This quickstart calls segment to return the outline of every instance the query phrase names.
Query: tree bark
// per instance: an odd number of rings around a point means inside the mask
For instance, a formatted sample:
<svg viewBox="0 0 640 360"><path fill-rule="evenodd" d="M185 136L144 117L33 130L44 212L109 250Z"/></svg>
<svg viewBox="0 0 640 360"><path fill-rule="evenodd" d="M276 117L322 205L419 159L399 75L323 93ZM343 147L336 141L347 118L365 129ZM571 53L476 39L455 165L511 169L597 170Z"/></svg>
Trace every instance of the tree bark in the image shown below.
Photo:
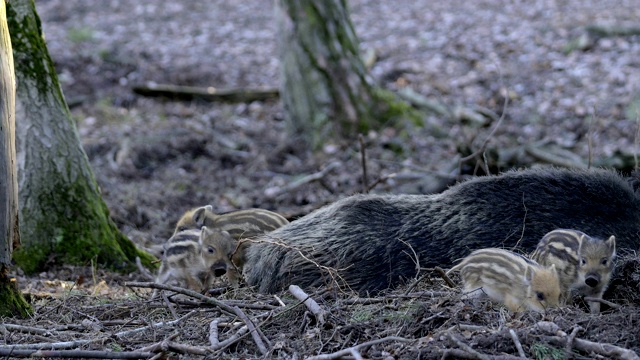
<svg viewBox="0 0 640 360"><path fill-rule="evenodd" d="M63 96L54 67L43 39L40 21L33 0L13 0L6 6L15 60L17 85L16 96L16 131L19 178L20 223L22 247L14 253L14 260L28 273L42 270L53 264L88 264L92 261L119 270L135 270L135 257L140 256L143 264L149 266L152 260L151 256L137 249L133 243L120 232L110 218L108 209L101 197L100 191L80 142L76 127Z"/></svg>
<svg viewBox="0 0 640 360"><path fill-rule="evenodd" d="M0 143L0 237L0 298L0 317L7 316L27 316L31 309L22 296L15 283L8 277L8 271L11 264L11 258L14 247L18 246L20 242L18 224L18 194L15 143L15 82L13 58L4 0L0 0Z"/></svg>
<svg viewBox="0 0 640 360"><path fill-rule="evenodd" d="M422 115L393 94L375 85L360 56L358 40L350 20L345 0L278 0L277 5L277 16L280 38L279 48L281 75L281 97L291 131L317 149L328 138L335 136L355 140L358 132L365 132L384 124L388 125L401 120L408 120L419 125L423 125Z"/></svg>

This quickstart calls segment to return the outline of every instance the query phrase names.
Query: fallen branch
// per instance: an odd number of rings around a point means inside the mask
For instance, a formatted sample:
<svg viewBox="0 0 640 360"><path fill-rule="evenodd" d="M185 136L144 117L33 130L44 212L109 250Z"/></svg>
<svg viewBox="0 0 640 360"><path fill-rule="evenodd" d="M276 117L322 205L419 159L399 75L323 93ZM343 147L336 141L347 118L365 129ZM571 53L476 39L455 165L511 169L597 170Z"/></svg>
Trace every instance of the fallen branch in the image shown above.
<svg viewBox="0 0 640 360"><path fill-rule="evenodd" d="M361 348L370 346L389 341L407 342L411 342L414 340L392 336L379 339L370 341L347 348L330 354L324 354L313 356L306 358L306 360L322 360L337 359L345 356L352 355L354 350L356 351Z"/></svg>
<svg viewBox="0 0 640 360"><path fill-rule="evenodd" d="M447 284L450 287L454 289L458 287L449 277L447 274L441 267L437 266L434 269L441 277Z"/></svg>
<svg viewBox="0 0 640 360"><path fill-rule="evenodd" d="M162 348L162 344L168 341L170 341L176 338L181 334L177 332L168 336L164 339L161 341L148 346L146 346L137 350L137 352L154 352L163 351Z"/></svg>
<svg viewBox="0 0 640 360"><path fill-rule="evenodd" d="M577 350L589 353L594 353L603 356L627 360L639 360L640 358L634 351L606 343L598 343L586 340L575 338L573 342L573 347ZM542 336L541 339L556 345L559 346L565 346L567 341L566 338L559 336Z"/></svg>
<svg viewBox="0 0 640 360"><path fill-rule="evenodd" d="M49 330L33 327L11 324L2 324L1 326L0 324L0 329L3 329L27 333L33 334L37 334L47 336L52 336L52 334Z"/></svg>
<svg viewBox="0 0 640 360"><path fill-rule="evenodd" d="M315 300L314 300L299 287L295 285L289 285L289 292L306 306L311 312L315 316L318 326L324 324L325 320L325 310L321 308Z"/></svg>
<svg viewBox="0 0 640 360"><path fill-rule="evenodd" d="M473 356L472 358L480 360L490 360L491 358L487 355L481 353L473 349L468 345L459 339L454 335L450 332L447 332L448 337L452 340L452 342L456 345L462 350Z"/></svg>
<svg viewBox="0 0 640 360"><path fill-rule="evenodd" d="M217 306L221 309L233 314L234 312L233 308L225 303L218 300L201 294L195 291L183 288L165 284L161 284L153 282L125 282L125 286L132 287L141 287L172 291L178 293L193 297L203 302Z"/></svg>
<svg viewBox="0 0 640 360"><path fill-rule="evenodd" d="M562 331L558 325L552 322L544 321L540 321L534 326L538 329L549 334L553 334L555 336L541 336L542 339L555 345L566 347L568 342L573 337L572 346L577 350L589 353L595 353L604 356L613 357L626 360L640 360L640 358L634 351L610 344L602 343L598 343L586 340L575 338L574 334L567 336L566 332Z"/></svg>
<svg viewBox="0 0 640 360"><path fill-rule="evenodd" d="M450 358L457 359L465 359L476 360L477 358L476 356L465 351L460 349L444 349L443 352L442 359ZM511 355L504 354L506 355L497 355L487 356L492 360L520 360L521 358Z"/></svg>
<svg viewBox="0 0 640 360"><path fill-rule="evenodd" d="M0 349L0 356L7 357L21 357L38 358L80 358L84 359L88 358L105 359L147 359L153 356L155 354L148 352L124 352L102 351L80 350L39 350L33 349L29 350L21 349Z"/></svg>
<svg viewBox="0 0 640 360"><path fill-rule="evenodd" d="M164 351L171 351L182 354L205 355L209 354L213 351L209 348L205 347L200 347L168 341L162 345L165 346L167 350Z"/></svg>
<svg viewBox="0 0 640 360"><path fill-rule="evenodd" d="M266 355L269 351L262 340L260 334L255 326L251 320L237 306L233 306L234 313L246 324L253 339L256 344L262 355Z"/></svg>
<svg viewBox="0 0 640 360"><path fill-rule="evenodd" d="M275 198L281 194L290 192L306 184L319 180L323 178L331 171L342 164L339 162L332 162L323 169L321 171L301 177L282 187L272 187L265 190L265 195L269 198Z"/></svg>
<svg viewBox="0 0 640 360"><path fill-rule="evenodd" d="M238 341L247 334L249 330L247 326L245 325L244 325L233 335L226 340L218 343L217 346L211 346L212 350L222 350Z"/></svg>
<svg viewBox="0 0 640 360"><path fill-rule="evenodd" d="M587 163L586 165L577 155L565 150L557 148L553 149L548 149L546 150L536 146L525 146L525 152L534 158L539 161L558 166L569 168L574 168L585 169L589 167Z"/></svg>
<svg viewBox="0 0 640 360"><path fill-rule="evenodd" d="M143 327L131 330L123 331L117 333L113 335L120 339L125 338L138 333L151 329L156 329L160 327L168 326L172 326L177 324L189 318L198 313L197 309L190 312L175 320L167 322L162 322L156 323Z"/></svg>
<svg viewBox="0 0 640 360"><path fill-rule="evenodd" d="M583 330L583 328L579 326L576 326L572 331L567 338L566 344L565 347L565 352L568 354L572 353L573 344L576 336L579 331Z"/></svg>
<svg viewBox="0 0 640 360"><path fill-rule="evenodd" d="M139 257L136 257L136 265L141 274L146 278L151 281L155 280L155 278L151 272L146 268L143 266Z"/></svg>
<svg viewBox="0 0 640 360"><path fill-rule="evenodd" d="M7 350L11 351L21 349L19 350L35 351L44 349L49 350L69 349L74 348L94 342L101 341L101 339L93 339L91 340L80 340L61 342L57 342L53 343L49 342L42 343L26 344L4 345L0 345L0 352Z"/></svg>
<svg viewBox="0 0 640 360"><path fill-rule="evenodd" d="M220 318L215 318L217 319L212 320L209 326L209 340L211 348L215 348L219 346L218 331L218 325L220 321Z"/></svg>
<svg viewBox="0 0 640 360"><path fill-rule="evenodd" d="M178 86L165 84L147 83L146 85L134 86L132 89L134 93L145 96L154 97L164 97L173 99L190 101L195 99L209 101L240 102L262 101L279 97L279 90L274 88L258 89L218 89L214 87L206 87Z"/></svg>
<svg viewBox="0 0 640 360"><path fill-rule="evenodd" d="M592 34L601 37L627 36L640 35L640 27L633 27L611 26L595 25L591 25L586 27L587 31Z"/></svg>
<svg viewBox="0 0 640 360"><path fill-rule="evenodd" d="M409 103L414 106L431 112L437 115L446 117L451 118L453 115L446 105L443 105L442 103L431 100L420 94L408 87L405 87L400 89L397 93L400 97Z"/></svg>
<svg viewBox="0 0 640 360"><path fill-rule="evenodd" d="M606 300L600 298L590 297L584 297L583 300L587 302L598 302L606 305L614 309L618 309L622 308L622 306Z"/></svg>

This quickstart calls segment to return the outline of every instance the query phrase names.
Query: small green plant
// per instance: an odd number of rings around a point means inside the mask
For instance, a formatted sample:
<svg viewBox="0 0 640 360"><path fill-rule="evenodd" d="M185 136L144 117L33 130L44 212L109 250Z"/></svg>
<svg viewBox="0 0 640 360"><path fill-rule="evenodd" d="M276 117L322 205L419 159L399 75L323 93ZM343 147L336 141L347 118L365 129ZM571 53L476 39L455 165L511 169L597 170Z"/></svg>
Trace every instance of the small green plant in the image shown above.
<svg viewBox="0 0 640 360"><path fill-rule="evenodd" d="M110 349L115 352L121 352L125 350L119 345L120 344L115 343L110 343L109 346Z"/></svg>
<svg viewBox="0 0 640 360"><path fill-rule="evenodd" d="M365 308L359 308L361 309L357 309L352 313L351 320L355 323L359 323L371 320L373 316L373 315L370 310L369 310Z"/></svg>
<svg viewBox="0 0 640 360"><path fill-rule="evenodd" d="M549 345L543 344L538 343L531 346L531 352L534 358L538 360L544 360L548 359L559 360L564 360L568 358L563 350L548 346Z"/></svg>

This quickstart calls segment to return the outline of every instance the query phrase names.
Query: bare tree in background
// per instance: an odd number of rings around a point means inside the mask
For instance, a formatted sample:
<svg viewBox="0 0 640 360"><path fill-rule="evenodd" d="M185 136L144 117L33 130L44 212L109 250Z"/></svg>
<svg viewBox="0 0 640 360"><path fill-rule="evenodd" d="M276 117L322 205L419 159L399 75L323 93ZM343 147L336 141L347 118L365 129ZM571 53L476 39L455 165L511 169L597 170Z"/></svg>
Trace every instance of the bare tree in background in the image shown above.
<svg viewBox="0 0 640 360"><path fill-rule="evenodd" d="M150 265L152 256L138 250L132 242L119 231L109 216L109 211L101 197L100 191L80 142L75 123L71 116L60 87L54 67L42 35L41 23L32 0L12 0L7 5L7 15L14 55L17 84L16 97L16 131L19 177L20 222L22 247L14 253L14 260L28 273L40 270L51 264L88 264L92 261L116 269L134 269L135 256L140 256L145 265Z"/></svg>
<svg viewBox="0 0 640 360"><path fill-rule="evenodd" d="M30 312L30 308L23 298L15 283L11 281L8 275L13 249L19 245L18 212L18 192L16 166L15 137L15 82L13 58L4 0L0 0L0 134L1 138L0 155L0 215L0 236L4 237L0 241L0 316L13 316L18 315L25 316Z"/></svg>

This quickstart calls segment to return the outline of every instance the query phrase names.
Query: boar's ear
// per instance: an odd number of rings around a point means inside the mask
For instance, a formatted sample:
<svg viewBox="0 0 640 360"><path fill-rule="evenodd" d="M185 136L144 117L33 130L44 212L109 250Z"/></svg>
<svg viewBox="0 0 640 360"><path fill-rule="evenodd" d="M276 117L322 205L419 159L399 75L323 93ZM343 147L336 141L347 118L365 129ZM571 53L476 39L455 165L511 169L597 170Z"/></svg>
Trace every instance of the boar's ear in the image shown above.
<svg viewBox="0 0 640 360"><path fill-rule="evenodd" d="M616 243L615 236L613 235L611 235L605 242L607 246L611 249L612 249L612 252L615 256L616 248Z"/></svg>
<svg viewBox="0 0 640 360"><path fill-rule="evenodd" d="M196 225L200 227L201 226L205 225L206 213L207 209L208 210L212 212L212 206L210 205L206 205L195 210L192 216L192 219Z"/></svg>

